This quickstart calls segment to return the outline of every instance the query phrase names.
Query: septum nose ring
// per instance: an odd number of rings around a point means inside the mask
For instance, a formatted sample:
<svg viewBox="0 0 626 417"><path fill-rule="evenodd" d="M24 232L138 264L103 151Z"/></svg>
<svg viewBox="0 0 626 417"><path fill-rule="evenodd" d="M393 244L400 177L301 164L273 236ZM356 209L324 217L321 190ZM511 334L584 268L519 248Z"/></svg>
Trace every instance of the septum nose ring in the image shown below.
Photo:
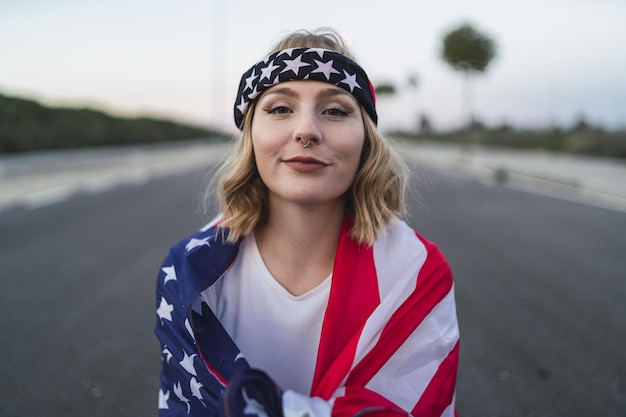
<svg viewBox="0 0 626 417"><path fill-rule="evenodd" d="M308 139L305 144L304 140L303 142L303 139L299 139L299 141L298 142L303 145L304 149L305 148L309 147L312 143L311 139Z"/></svg>

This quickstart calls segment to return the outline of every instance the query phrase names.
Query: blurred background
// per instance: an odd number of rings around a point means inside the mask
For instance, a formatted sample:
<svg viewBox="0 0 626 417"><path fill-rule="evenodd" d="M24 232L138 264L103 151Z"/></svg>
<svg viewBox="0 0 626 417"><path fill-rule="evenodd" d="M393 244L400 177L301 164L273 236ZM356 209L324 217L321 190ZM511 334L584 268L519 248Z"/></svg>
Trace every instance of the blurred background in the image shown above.
<svg viewBox="0 0 626 417"><path fill-rule="evenodd" d="M618 0L441 1L363 0L272 3L244 0L123 1L63 0L0 0L0 351L0 416L156 415L160 352L154 335L154 279L168 247L202 225L212 209L203 214L199 202L217 164L223 159L235 129L231 110L241 74L264 56L283 35L299 28L333 27L343 34L377 88L379 127L392 137L414 171L409 223L443 248L455 272L462 345L457 398L459 416L626 416L626 258L626 53L626 2Z"/></svg>
<svg viewBox="0 0 626 417"><path fill-rule="evenodd" d="M350 40L358 59L376 84L393 84L397 94L381 99L381 128L399 130L417 128L415 118L424 113L434 128L448 130L464 126L467 121L461 98L465 79L441 59L441 44L446 33L467 22L495 43L496 53L490 65L474 79L474 103L477 120L489 126L508 125L522 127L572 126L580 121L612 129L626 126L626 57L619 48L626 40L623 20L626 15L626 3L616 0L574 0L499 2L490 0L422 2L410 2L405 0L336 2L320 0L311 8L297 2L280 7L254 1L187 0L179 4L166 1L82 1L4 0L0 6L0 53L2 57L0 92L35 99L50 105L91 106L124 115L157 115L201 125L232 129L231 108L241 74L262 57L282 35L294 29L333 26Z"/></svg>

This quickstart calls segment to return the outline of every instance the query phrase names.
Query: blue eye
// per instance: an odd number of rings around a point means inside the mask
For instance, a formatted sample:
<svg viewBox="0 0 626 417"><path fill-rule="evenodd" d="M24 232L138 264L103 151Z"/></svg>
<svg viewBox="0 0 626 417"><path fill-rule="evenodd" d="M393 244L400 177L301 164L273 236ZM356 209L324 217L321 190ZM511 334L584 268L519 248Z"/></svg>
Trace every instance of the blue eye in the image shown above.
<svg viewBox="0 0 626 417"><path fill-rule="evenodd" d="M274 114L286 114L290 112L290 110L288 107L284 106L276 106L267 111L269 112L267 113Z"/></svg>
<svg viewBox="0 0 626 417"><path fill-rule="evenodd" d="M340 116L347 116L348 114L349 113L339 108L330 108L332 109L328 109L325 111L328 115L337 117Z"/></svg>

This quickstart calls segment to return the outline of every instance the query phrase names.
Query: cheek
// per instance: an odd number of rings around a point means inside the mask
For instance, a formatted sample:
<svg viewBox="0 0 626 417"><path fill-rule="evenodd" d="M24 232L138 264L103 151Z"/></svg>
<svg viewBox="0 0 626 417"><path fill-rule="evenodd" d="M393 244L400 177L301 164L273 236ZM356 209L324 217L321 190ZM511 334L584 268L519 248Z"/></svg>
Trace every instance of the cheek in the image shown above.
<svg viewBox="0 0 626 417"><path fill-rule="evenodd" d="M263 120L257 121L255 121L251 127L251 133L253 148L260 153L275 153L285 141L285 131L279 126L273 125Z"/></svg>
<svg viewBox="0 0 626 417"><path fill-rule="evenodd" d="M266 140L267 138L260 136L253 136L252 145L254 154L254 158L256 166L256 170L263 183L267 184L272 182L272 180L276 175L275 169L277 160L275 147L271 141Z"/></svg>
<svg viewBox="0 0 626 417"><path fill-rule="evenodd" d="M267 152L265 151L262 143L256 142L253 141L254 160L256 164L257 170L262 177L267 170L269 163L269 157Z"/></svg>
<svg viewBox="0 0 626 417"><path fill-rule="evenodd" d="M258 165L262 163L268 156L272 151L272 142L268 136L263 134L264 131L261 129L255 129L253 125L251 133L253 151Z"/></svg>
<svg viewBox="0 0 626 417"><path fill-rule="evenodd" d="M342 145L342 151L346 156L346 160L350 166L354 168L355 172L359 165L365 141L363 130L357 130L351 135L346 137L353 138L349 141L344 141Z"/></svg>

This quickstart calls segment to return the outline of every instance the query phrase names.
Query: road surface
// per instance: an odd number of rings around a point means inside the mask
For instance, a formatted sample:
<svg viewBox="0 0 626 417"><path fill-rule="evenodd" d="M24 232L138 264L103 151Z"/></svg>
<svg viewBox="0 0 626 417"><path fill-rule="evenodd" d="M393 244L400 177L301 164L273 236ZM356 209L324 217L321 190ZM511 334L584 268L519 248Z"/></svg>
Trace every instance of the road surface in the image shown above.
<svg viewBox="0 0 626 417"><path fill-rule="evenodd" d="M504 184L453 171L413 165L416 175L410 202L409 224L442 248L454 270L462 341L457 400L460 417L517 416L626 416L626 256L626 212L509 188ZM119 183L90 192L80 189L63 199L41 204L10 206L0 213L0 416L41 417L80 416L156 416L158 377L161 352L151 330L156 323L154 287L157 271L169 246L202 225L204 220L196 209L199 192L209 178L211 163Z"/></svg>

